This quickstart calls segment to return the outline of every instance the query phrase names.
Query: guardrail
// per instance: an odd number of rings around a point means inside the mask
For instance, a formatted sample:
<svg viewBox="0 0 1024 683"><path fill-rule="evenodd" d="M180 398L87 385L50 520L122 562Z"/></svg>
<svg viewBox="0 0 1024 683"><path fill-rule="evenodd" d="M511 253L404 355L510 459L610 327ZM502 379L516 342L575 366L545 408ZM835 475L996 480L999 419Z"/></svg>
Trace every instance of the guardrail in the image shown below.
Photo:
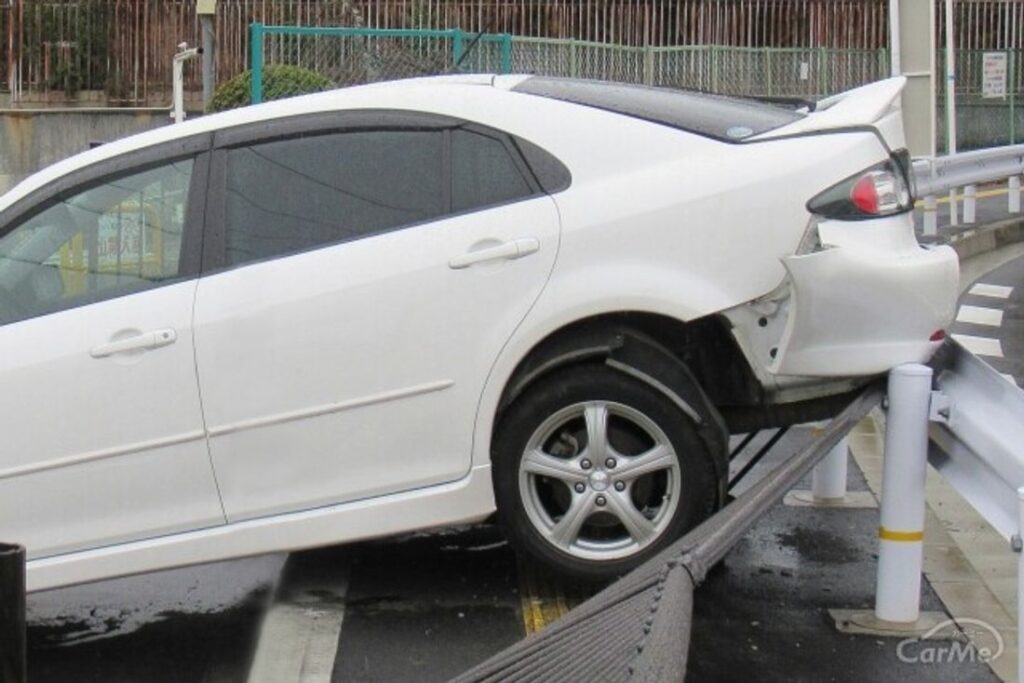
<svg viewBox="0 0 1024 683"><path fill-rule="evenodd" d="M975 222L977 184L1008 179L1008 212L1021 213L1020 177L1024 170L1024 145L1013 145L966 152L942 157L913 160L913 173L917 196L924 198L924 235L933 236L937 234L937 199L939 195L954 193L958 188L964 188L963 196L964 202L963 219L966 224ZM954 197L950 202L951 225L958 224L957 203Z"/></svg>
<svg viewBox="0 0 1024 683"><path fill-rule="evenodd" d="M26 624L25 620L26 598L25 567L26 557L25 548L18 545L0 543L0 680L4 683L26 683Z"/></svg>
<svg viewBox="0 0 1024 683"><path fill-rule="evenodd" d="M852 429L882 398L882 385L876 384L865 389L843 412L833 419L812 444L788 460L708 520L643 565L593 597L536 636L523 640L454 680L461 683L555 680L681 682L685 677L692 620L693 590L730 549Z"/></svg>
<svg viewBox="0 0 1024 683"><path fill-rule="evenodd" d="M932 394L928 461L961 496L998 532L1009 542L1007 548L1018 554L1017 571L1018 679L1024 682L1024 632L1019 628L1024 622L1024 559L1022 539L1024 535L1024 392L954 341L948 341L932 361L936 373L936 389Z"/></svg>

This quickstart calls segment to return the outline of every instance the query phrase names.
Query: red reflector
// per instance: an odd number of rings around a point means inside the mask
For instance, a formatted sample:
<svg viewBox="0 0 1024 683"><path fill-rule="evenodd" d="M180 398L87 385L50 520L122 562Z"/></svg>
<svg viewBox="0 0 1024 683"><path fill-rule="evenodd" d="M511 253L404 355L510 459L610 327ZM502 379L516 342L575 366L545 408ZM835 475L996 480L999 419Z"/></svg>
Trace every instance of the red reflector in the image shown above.
<svg viewBox="0 0 1024 683"><path fill-rule="evenodd" d="M942 341L946 338L946 334L945 330L940 329L932 333L932 334L928 340L932 342L937 342Z"/></svg>
<svg viewBox="0 0 1024 683"><path fill-rule="evenodd" d="M853 187L850 194L851 201L862 211L869 214L877 214L879 198L873 176L869 174L859 179Z"/></svg>

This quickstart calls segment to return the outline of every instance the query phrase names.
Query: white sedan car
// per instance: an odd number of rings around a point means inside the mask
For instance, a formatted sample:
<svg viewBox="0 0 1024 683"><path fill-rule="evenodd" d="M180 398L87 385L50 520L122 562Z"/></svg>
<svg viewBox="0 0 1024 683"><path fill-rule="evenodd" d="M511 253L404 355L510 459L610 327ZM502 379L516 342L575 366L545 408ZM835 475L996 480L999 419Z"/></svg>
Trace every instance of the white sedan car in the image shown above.
<svg viewBox="0 0 1024 683"><path fill-rule="evenodd" d="M830 416L857 386L897 364L929 359L952 317L958 278L957 257L948 247L922 248L915 240L897 79L865 86L801 110L687 92L529 76L452 76L357 87L223 113L120 140L51 166L0 198L0 416L0 540L27 545L29 590L224 558L325 545L498 516L515 548L537 563L563 574L600 580L632 568L724 504L728 434Z"/></svg>

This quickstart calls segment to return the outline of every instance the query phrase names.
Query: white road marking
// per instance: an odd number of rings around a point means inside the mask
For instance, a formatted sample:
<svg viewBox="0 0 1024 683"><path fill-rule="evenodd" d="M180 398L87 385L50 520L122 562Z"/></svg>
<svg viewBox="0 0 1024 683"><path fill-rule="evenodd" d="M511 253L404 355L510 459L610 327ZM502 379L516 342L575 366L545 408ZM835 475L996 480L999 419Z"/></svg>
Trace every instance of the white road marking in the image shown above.
<svg viewBox="0 0 1024 683"><path fill-rule="evenodd" d="M999 309L966 305L962 305L959 309L956 319L959 322L982 325L1001 327L1003 316L1003 311Z"/></svg>
<svg viewBox="0 0 1024 683"><path fill-rule="evenodd" d="M1000 341L996 339L960 334L952 334L953 338L957 341L969 351L976 355L1002 358L1004 354L1002 350Z"/></svg>
<svg viewBox="0 0 1024 683"><path fill-rule="evenodd" d="M969 291L970 294L1002 299L1007 299L1013 291L1012 287L979 283L972 286Z"/></svg>
<svg viewBox="0 0 1024 683"><path fill-rule="evenodd" d="M1011 374L1005 373L1000 373L1001 376L1012 384L1017 385L1017 383L1015 379Z"/></svg>
<svg viewBox="0 0 1024 683"><path fill-rule="evenodd" d="M289 592L296 593L296 597L275 604L264 617L256 650L248 677L248 683L330 683L335 661L345 610L344 600L348 586L348 568L340 568L327 587L322 584L303 586L305 592L292 586Z"/></svg>

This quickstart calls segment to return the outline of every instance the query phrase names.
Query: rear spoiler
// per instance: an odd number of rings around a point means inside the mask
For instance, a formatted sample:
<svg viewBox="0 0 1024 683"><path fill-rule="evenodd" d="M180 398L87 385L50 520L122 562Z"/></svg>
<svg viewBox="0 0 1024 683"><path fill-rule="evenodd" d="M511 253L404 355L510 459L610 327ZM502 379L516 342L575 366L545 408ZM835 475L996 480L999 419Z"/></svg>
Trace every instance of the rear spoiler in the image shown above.
<svg viewBox="0 0 1024 683"><path fill-rule="evenodd" d="M900 96L906 84L906 77L895 77L862 86L821 100L817 104L804 118L782 127L764 133L749 140L763 140L803 133L836 129L867 126L874 126L890 115L900 111Z"/></svg>

